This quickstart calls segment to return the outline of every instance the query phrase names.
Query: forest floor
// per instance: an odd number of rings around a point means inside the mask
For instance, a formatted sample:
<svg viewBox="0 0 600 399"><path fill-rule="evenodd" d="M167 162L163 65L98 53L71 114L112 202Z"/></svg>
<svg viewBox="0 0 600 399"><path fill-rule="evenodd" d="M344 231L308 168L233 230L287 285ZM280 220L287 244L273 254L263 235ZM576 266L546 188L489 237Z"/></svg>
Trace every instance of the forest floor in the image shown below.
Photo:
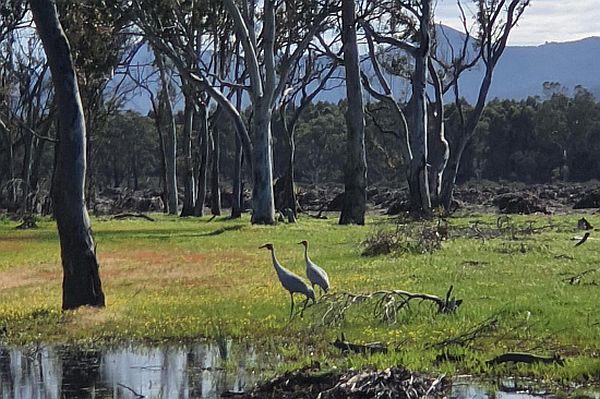
<svg viewBox="0 0 600 399"><path fill-rule="evenodd" d="M599 238L592 232L587 242L575 247L576 237L584 235L577 227L581 214L500 217L494 214L475 214L443 220L408 222L386 216L370 215L366 226L339 226L336 218L318 219L302 216L297 224L251 226L248 219L179 218L153 214L156 220L114 220L107 216L92 220L107 308L61 312L61 271L59 246L55 223L49 219L40 220L36 229L16 230L17 222L0 218L0 342L9 345L48 344L112 344L126 341L175 342L226 337L249 341L258 347L278 354L279 372L317 364L324 368L383 368L401 364L413 370L431 373L534 376L551 382L600 382L600 291ZM271 241L282 265L304 276L303 247L296 243L308 238L311 258L330 273L331 293L289 320L289 297L277 280L268 251L257 247ZM353 301L351 294L398 290L435 295L444 300L451 285L452 296L463 301L454 311L444 312L432 301L415 299L403 306L405 297L381 293ZM361 344L378 341L387 346L387 353L343 353L331 344L344 333L346 341ZM494 364L490 360L511 351L551 357L565 362L511 363ZM392 249L391 255L362 256L367 247L372 253ZM600 225L600 215L584 215L592 225Z"/></svg>

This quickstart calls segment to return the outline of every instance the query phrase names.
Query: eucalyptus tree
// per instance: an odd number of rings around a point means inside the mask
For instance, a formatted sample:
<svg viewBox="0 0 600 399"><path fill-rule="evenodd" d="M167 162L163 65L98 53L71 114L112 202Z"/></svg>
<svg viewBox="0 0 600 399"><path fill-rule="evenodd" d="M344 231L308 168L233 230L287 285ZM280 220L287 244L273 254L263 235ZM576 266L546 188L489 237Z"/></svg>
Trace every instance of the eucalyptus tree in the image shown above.
<svg viewBox="0 0 600 399"><path fill-rule="evenodd" d="M373 66L378 84L381 89L377 90L369 84L367 75L362 78L368 91L375 97L383 101L393 110L397 117L398 125L402 127L403 132L398 134L404 141L404 156L409 165L407 176L411 209L418 212L430 213L431 209L431 200L429 183L428 142L428 108L426 88L428 82L429 62L431 43L431 33L434 26L432 19L432 0L400 2L393 1L371 2L371 9L362 23L368 40ZM374 54L374 46L372 41L390 46L394 51L407 54L411 59L407 62L413 67L410 73L411 95L408 105L409 119L405 116L404 112L396 100ZM396 34L398 29L402 31L404 38L398 38ZM381 24L376 29L370 24L375 21Z"/></svg>
<svg viewBox="0 0 600 399"><path fill-rule="evenodd" d="M16 133L8 118L12 111L13 106L12 102L15 91L15 76L13 68L14 64L14 47L16 31L22 26L26 12L26 1L14 0L2 2L2 8L0 14L0 42L3 46L0 56L0 111L3 114L0 120L0 130L3 134L6 147L6 158L5 165L6 171L4 171L0 177L0 188L2 184L3 177L7 178L7 185L11 186L11 200L14 204L17 200L16 177L15 155Z"/></svg>
<svg viewBox="0 0 600 399"><path fill-rule="evenodd" d="M139 0L133 2L138 23L148 38L158 44L163 52L171 58L182 77L196 87L197 92L206 91L232 119L251 163L253 190L253 204L252 223L271 224L275 222L274 212L272 156L272 136L271 125L273 113L278 99L285 89L289 74L317 33L326 28L324 23L331 13L331 6L328 1L291 0L287 1L266 0L260 4L253 0L224 0L216 4L222 4L234 27L235 39L240 43L247 79L243 82L233 82L226 78L213 80L214 75L206 65L198 60L196 47L182 34L190 25L195 29L203 28L201 15L207 10L209 1L188 2L183 6L166 7L160 15ZM252 115L250 127L252 138L240 112L221 87L241 87L248 93L251 104ZM301 18L297 18L297 26L290 35L278 28L277 20L286 15L285 10L294 10ZM185 60L194 60L196 68L191 70Z"/></svg>
<svg viewBox="0 0 600 399"><path fill-rule="evenodd" d="M101 307L105 305L91 227L85 203L86 144L85 135L86 128L77 79L68 41L59 21L55 3L51 0L30 0L30 5L37 31L42 41L48 61L56 96L58 121L56 156L52 194L54 202L54 212L59 232L63 270L63 309L71 309L86 305Z"/></svg>
<svg viewBox="0 0 600 399"><path fill-rule="evenodd" d="M346 89L348 105L346 112L347 140L346 147L346 164L344 170L344 184L345 188L342 209L339 221L340 224L356 224L363 225L366 209L367 167L365 145L365 123L360 72L357 33L356 1L352 0L342 0L342 39L344 55L344 68L346 75Z"/></svg>
<svg viewBox="0 0 600 399"><path fill-rule="evenodd" d="M165 191L167 210L168 214L175 215L178 211L177 163L176 155L177 151L177 133L173 110L172 95L173 90L170 73L164 56L159 52L155 50L155 59L160 77L160 89L158 97L158 105L157 114L155 115L157 128L161 139L161 146L164 160L163 164L165 168Z"/></svg>
<svg viewBox="0 0 600 399"><path fill-rule="evenodd" d="M53 119L52 104L52 91L49 82L48 68L41 43L38 37L28 29L16 29L9 33L10 38L5 43L12 48L5 53L7 57L1 68L3 98L0 108L0 130L6 138L0 147L0 159L5 152L8 172L1 174L9 179L4 190L10 193L7 204L11 211L21 210L25 212L34 212L37 204L42 199L38 195L38 184L40 177L42 159L45 154L46 144L56 141L49 137Z"/></svg>
<svg viewBox="0 0 600 399"><path fill-rule="evenodd" d="M459 76L466 68L473 64L473 60L468 60L463 51L461 56L453 60L448 87L452 87L454 95L454 103L459 116L460 134L458 140L451 145L450 159L447 167L444 171L441 195L441 202L445 209L450 209L454 189L462 157L465 149L475 134L477 126L485 107L495 68L506 47L510 33L517 24L531 0L473 0L476 7L476 14L474 15L476 32L474 36L477 50L475 57L480 60L484 71L480 86L476 103L470 112L465 112L461 99L459 80ZM465 29L469 33L467 17L463 11L462 16Z"/></svg>
<svg viewBox="0 0 600 399"><path fill-rule="evenodd" d="M284 91L277 108L281 125L281 135L286 149L281 155L285 160L284 173L278 178L275 188L275 206L280 211L291 209L293 216L292 221L297 218L298 205L295 184L295 158L296 154L295 131L300 119L309 106L320 93L336 87L331 80L339 65L341 58L331 58L326 56L318 55L313 48L309 48L304 56L297 64L288 84L288 88Z"/></svg>

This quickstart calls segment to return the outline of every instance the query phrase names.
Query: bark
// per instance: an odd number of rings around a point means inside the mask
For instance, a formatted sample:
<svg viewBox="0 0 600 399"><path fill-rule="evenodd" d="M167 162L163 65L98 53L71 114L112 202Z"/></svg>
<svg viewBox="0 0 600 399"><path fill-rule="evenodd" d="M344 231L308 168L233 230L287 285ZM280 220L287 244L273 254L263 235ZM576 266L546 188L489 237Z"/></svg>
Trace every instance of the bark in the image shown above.
<svg viewBox="0 0 600 399"><path fill-rule="evenodd" d="M253 126L255 141L253 159L254 157L254 166L253 170L254 176L254 183L252 199L253 205L253 212L251 220L252 224L273 224L275 221L275 212L273 186L272 136L271 127L272 112L268 103L264 99L254 108L255 112L253 116Z"/></svg>
<svg viewBox="0 0 600 399"><path fill-rule="evenodd" d="M206 105L203 103L200 107L198 114L199 130L199 136L198 141L200 149L200 163L198 177L198 184L196 200L194 211L195 216L204 216L204 205L206 201L207 175L207 168L209 152L208 141L208 118Z"/></svg>
<svg viewBox="0 0 600 399"><path fill-rule="evenodd" d="M192 158L192 132L194 113L194 103L191 92L188 90L184 90L185 100L184 116L183 139L184 165L183 177L184 179L184 198L182 210L180 216L184 217L194 215L195 201L196 197L194 172Z"/></svg>
<svg viewBox="0 0 600 399"><path fill-rule="evenodd" d="M363 225L366 208L366 196L367 170L365 146L365 126L358 52L356 33L356 13L354 0L342 0L342 23L343 27L342 36L344 52L344 60L346 75L346 87L348 103L348 108L346 113L347 133L347 154L344 178L345 189L343 206L339 222L341 224L356 224Z"/></svg>
<svg viewBox="0 0 600 399"><path fill-rule="evenodd" d="M31 172L30 185L32 191L37 192L38 188L39 180L39 174L40 166L43 154L46 141L41 139L35 149L32 166Z"/></svg>
<svg viewBox="0 0 600 399"><path fill-rule="evenodd" d="M234 172L233 180L232 185L232 201L231 218L240 218L242 213L242 200L243 202L242 193L242 165L243 159L242 144L241 140L237 134L235 138Z"/></svg>
<svg viewBox="0 0 600 399"><path fill-rule="evenodd" d="M443 175L449 160L450 153L449 144L445 137L444 110L444 106L442 88L442 83L430 59L428 63L429 72L432 80L435 92L435 97L433 121L430 126L431 130L428 159L429 166L429 183L432 206L436 207L442 204L441 198Z"/></svg>
<svg viewBox="0 0 600 399"><path fill-rule="evenodd" d="M220 171L220 131L216 123L212 130L213 145L212 148L212 161L211 184L211 215L221 215L221 200L220 181L219 177Z"/></svg>
<svg viewBox="0 0 600 399"><path fill-rule="evenodd" d="M242 171L243 155L242 140L240 134L236 134L235 139L234 171L232 186L232 201L231 218L240 218L242 213L243 200L242 183ZM240 90L236 95L236 108L241 110L242 102L242 94Z"/></svg>
<svg viewBox="0 0 600 399"><path fill-rule="evenodd" d="M162 55L158 54L156 58L158 67L160 71L161 89L159 100L159 112L158 117L160 121L161 131L163 132L166 185L165 189L167 198L168 208L168 213L172 215L177 214L178 210L177 176L176 165L176 150L177 146L176 137L176 127L173 113L173 109L169 91L170 85L163 60Z"/></svg>
<svg viewBox="0 0 600 399"><path fill-rule="evenodd" d="M431 201L429 192L428 171L428 136L427 132L428 122L426 90L427 78L427 65L429 56L431 9L431 0L423 0L422 5L422 15L420 15L419 48L414 52L415 68L412 80L412 96L410 104L412 113L410 135L413 158L409 164L408 180L411 209L418 212L428 213L431 208Z"/></svg>
<svg viewBox="0 0 600 399"><path fill-rule="evenodd" d="M94 128L92 121L93 120L92 111L88 109L86 120L86 161L87 159L86 168L86 204L88 208L93 210L96 202L96 175L94 172L94 143L91 136ZM86 115L84 111L84 117Z"/></svg>
<svg viewBox="0 0 600 399"><path fill-rule="evenodd" d="M63 309L71 309L86 305L101 307L105 305L104 294L102 290L91 227L85 203L86 145L85 123L78 86L68 41L58 19L55 3L50 0L31 0L30 4L33 17L49 63L58 107L58 140L52 190L54 208L60 239L63 270Z"/></svg>
<svg viewBox="0 0 600 399"><path fill-rule="evenodd" d="M283 136L285 137L287 146L287 168L282 178L283 190L280 194L281 196L279 202L279 211L282 211L287 208L291 210L293 214L293 221L295 221L297 217L298 207L294 182L295 170L294 172L295 156L295 139L294 135L297 117L292 123L288 123L286 113L287 103L283 103L280 109L280 115L283 129Z"/></svg>

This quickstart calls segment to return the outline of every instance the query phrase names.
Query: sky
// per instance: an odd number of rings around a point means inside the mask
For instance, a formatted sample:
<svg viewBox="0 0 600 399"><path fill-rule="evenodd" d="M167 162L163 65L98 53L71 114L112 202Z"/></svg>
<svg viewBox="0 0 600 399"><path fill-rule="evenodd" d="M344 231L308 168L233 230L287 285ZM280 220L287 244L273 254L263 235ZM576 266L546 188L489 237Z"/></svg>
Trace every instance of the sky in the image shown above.
<svg viewBox="0 0 600 399"><path fill-rule="evenodd" d="M518 25L511 33L508 44L513 46L530 45L539 45L548 42L557 42L572 41L592 36L600 36L600 0L575 0L571 1L561 0L531 0L531 4L526 10ZM438 0L436 10L436 21L443 24L462 30L462 25L458 17L459 11L455 0ZM469 0L462 0L465 6L473 3Z"/></svg>

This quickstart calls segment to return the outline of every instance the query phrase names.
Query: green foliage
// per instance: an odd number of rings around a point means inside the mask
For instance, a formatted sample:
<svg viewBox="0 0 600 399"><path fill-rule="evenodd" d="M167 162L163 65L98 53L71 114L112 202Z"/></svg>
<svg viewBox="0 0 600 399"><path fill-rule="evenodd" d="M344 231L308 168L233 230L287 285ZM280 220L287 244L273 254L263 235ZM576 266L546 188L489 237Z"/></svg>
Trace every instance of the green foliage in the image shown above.
<svg viewBox="0 0 600 399"><path fill-rule="evenodd" d="M597 313L597 273L586 274L576 286L564 280L597 264L594 240L575 248L571 239L580 215L514 217L515 227L533 222L533 226L554 225L535 234L504 235L484 240L466 235L450 237L439 250L429 253L404 252L401 256L360 257L361 244L372 232L371 227L339 226L335 220L300 219L297 225L259 226L243 225L227 219L180 219L157 215L158 222L96 219L93 224L98 245L100 270L107 299L107 308L60 312L61 278L58 238L53 221L41 220L39 230L14 230L16 222L0 219L0 341L12 344L39 342L105 342L126 340L177 341L204 337L217 339L225 356L230 338L250 340L282 355L282 369L301 366L318 359L324 367L386 367L400 363L413 369L457 373L532 375L571 382L582 379L597 380L600 322ZM397 314L396 324L383 323L360 305L354 306L340 326L327 329L320 320L323 305L310 306L301 317L288 321L289 299L277 280L268 253L257 246L272 241L282 264L301 275L305 272L301 248L296 242L308 238L311 243L311 258L329 272L333 292L362 293L394 289L433 294L443 298L450 284L454 286L453 295L464 301L455 314L437 314L430 304L415 302ZM536 365L489 367L484 362L506 351L529 351L543 355L559 354L566 359L566 367ZM389 354L341 356L330 344L343 330L348 340L359 343L382 341L390 348ZM466 337L491 318L497 321L461 345L440 343L458 337ZM450 229L467 231L473 222L472 218L449 218ZM379 217L369 219L367 224L394 230L395 223ZM494 215L478 217L478 226L496 226ZM463 360L451 362L438 359L442 351ZM586 215L592 225L600 223L598 216Z"/></svg>

